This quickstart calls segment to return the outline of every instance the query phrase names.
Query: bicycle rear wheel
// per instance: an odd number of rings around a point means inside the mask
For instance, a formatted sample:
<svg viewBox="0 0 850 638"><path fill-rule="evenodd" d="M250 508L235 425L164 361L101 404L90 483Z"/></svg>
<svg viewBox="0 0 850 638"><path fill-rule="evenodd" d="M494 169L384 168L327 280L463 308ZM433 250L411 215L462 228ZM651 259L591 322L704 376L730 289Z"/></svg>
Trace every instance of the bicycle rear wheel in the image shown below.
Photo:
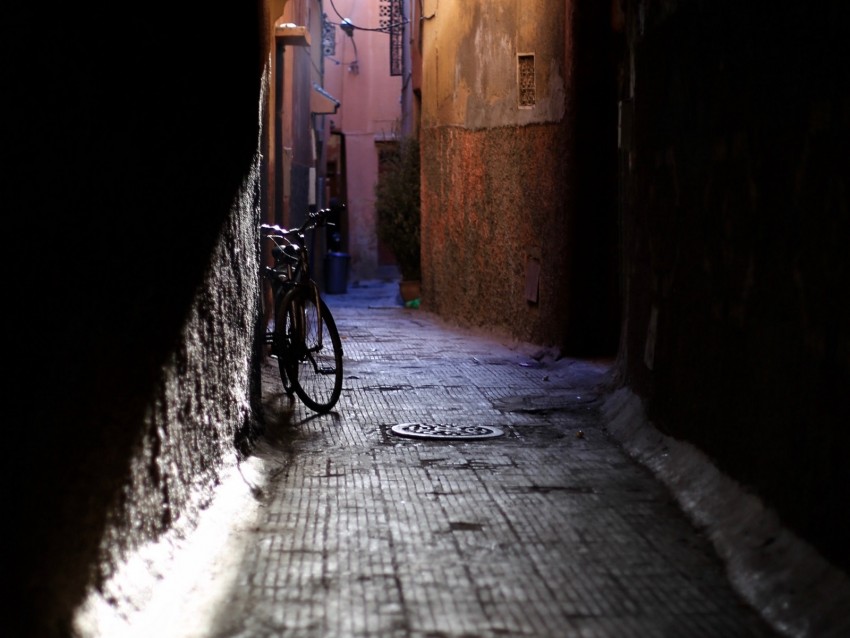
<svg viewBox="0 0 850 638"><path fill-rule="evenodd" d="M283 345L278 359L281 377L286 385L287 379L298 396L307 407L318 413L325 413L332 409L340 397L343 377L343 354L341 340L333 318L324 301L317 298L309 288L298 288L286 295L282 301L276 321L276 332L283 331L276 337Z"/></svg>

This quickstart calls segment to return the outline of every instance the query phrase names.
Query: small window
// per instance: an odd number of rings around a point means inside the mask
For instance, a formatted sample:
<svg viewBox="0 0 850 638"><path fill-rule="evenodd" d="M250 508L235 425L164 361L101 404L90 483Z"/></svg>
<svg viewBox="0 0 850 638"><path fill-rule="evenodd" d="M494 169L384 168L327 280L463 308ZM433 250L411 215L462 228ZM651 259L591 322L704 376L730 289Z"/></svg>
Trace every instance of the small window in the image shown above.
<svg viewBox="0 0 850 638"><path fill-rule="evenodd" d="M533 108L536 103L535 70L534 59L534 54L518 54L518 64L517 69L518 77L519 99L519 108Z"/></svg>
<svg viewBox="0 0 850 638"><path fill-rule="evenodd" d="M379 9L379 22L382 30L389 34L390 76L403 76L403 56L404 20L402 0L380 0Z"/></svg>

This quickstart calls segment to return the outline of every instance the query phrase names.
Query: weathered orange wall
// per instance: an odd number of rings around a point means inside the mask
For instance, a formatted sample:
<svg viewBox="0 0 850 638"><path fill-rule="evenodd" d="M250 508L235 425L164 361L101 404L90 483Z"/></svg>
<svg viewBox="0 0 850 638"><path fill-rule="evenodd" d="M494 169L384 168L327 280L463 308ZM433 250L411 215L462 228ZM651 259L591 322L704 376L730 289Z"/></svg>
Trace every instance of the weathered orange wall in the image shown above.
<svg viewBox="0 0 850 638"><path fill-rule="evenodd" d="M544 1L513 3L467 2L453 5L425 3L422 14L434 17L422 22L422 210L423 306L446 317L469 325L485 325L521 338L549 344L560 344L568 318L571 224L569 87L571 82L567 20L571 3ZM536 101L532 108L519 107L517 54L534 54ZM526 300L526 277L529 260L539 260L540 272L537 303Z"/></svg>
<svg viewBox="0 0 850 638"><path fill-rule="evenodd" d="M524 127L500 128L471 131L456 127L425 128L422 132L422 144L429 149L422 157L422 208L423 302L428 309L462 323L500 329L525 340L555 343L566 320L568 291L563 285L568 279L568 194L565 161L555 161L566 142L564 128L558 125L532 125ZM527 303L525 294L527 262L533 258L540 262L539 303Z"/></svg>

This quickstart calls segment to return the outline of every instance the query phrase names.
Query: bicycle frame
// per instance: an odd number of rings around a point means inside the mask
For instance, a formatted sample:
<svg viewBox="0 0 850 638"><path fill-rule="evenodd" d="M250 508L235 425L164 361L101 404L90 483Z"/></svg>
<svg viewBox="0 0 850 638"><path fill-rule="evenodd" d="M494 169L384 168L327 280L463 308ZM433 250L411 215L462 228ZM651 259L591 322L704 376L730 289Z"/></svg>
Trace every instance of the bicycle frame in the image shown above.
<svg viewBox="0 0 850 638"><path fill-rule="evenodd" d="M306 245L306 238L301 229L290 231L286 231L277 227L268 227L264 225L263 228L276 231L283 231L279 234L270 232L266 236L274 242L273 254L275 261L275 267L266 267L266 273L272 285L273 296L276 301L280 295L286 295L292 290L300 288L306 288L316 305L319 321L322 321L319 288L315 281L311 277L309 258L309 252ZM320 330L316 348L321 350L322 344L322 335ZM300 321L302 331L304 321Z"/></svg>
<svg viewBox="0 0 850 638"><path fill-rule="evenodd" d="M262 266L262 273L269 282L272 294L272 316L275 324L266 327L265 341L270 347L269 354L277 360L286 393L291 397L296 394L307 407L321 414L331 410L341 395L343 379L343 356L342 343L332 314L321 297L319 286L311 277L310 258L305 232L325 224L327 209L309 213L304 223L298 228L289 230L273 225L261 224L261 235L273 242L272 251L274 266Z"/></svg>

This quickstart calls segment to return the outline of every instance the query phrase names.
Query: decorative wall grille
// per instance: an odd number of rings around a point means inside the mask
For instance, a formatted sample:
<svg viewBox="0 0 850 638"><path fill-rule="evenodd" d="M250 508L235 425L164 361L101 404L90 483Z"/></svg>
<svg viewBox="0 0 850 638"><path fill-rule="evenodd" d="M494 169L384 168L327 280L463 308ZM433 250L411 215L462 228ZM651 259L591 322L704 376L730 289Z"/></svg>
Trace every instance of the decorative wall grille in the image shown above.
<svg viewBox="0 0 850 638"><path fill-rule="evenodd" d="M519 102L520 108L528 108L533 107L536 103L536 94L534 64L534 54L518 54L518 61Z"/></svg>
<svg viewBox="0 0 850 638"><path fill-rule="evenodd" d="M403 55L404 19L402 7L402 0L379 0L379 18L381 27L385 29L389 35L390 71L391 76L403 76Z"/></svg>
<svg viewBox="0 0 850 638"><path fill-rule="evenodd" d="M327 14L323 14L322 39L322 46L323 56L328 57L335 56L336 52L335 39L336 41L336 32L335 27L329 20Z"/></svg>

